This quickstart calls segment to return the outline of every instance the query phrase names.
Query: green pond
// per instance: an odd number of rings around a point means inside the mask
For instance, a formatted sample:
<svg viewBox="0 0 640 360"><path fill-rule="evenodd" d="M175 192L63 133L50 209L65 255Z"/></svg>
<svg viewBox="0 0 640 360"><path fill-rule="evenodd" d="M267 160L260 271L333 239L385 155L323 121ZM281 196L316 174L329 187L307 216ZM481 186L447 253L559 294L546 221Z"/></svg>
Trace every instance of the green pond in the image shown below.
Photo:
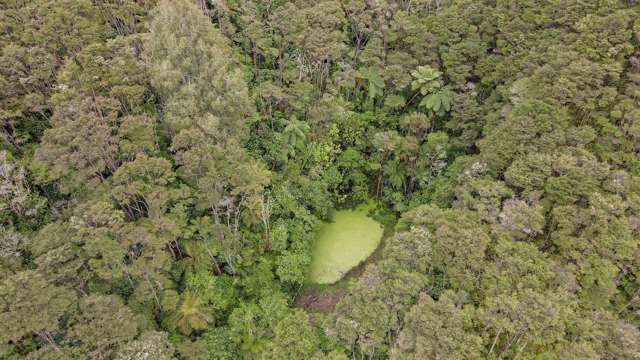
<svg viewBox="0 0 640 360"><path fill-rule="evenodd" d="M382 238L384 229L382 225L366 215L370 206L362 205L351 210L344 210L336 211L332 222L322 224L318 230L312 251L312 260L309 277L311 282L322 284L331 284L337 282L351 269L369 257L377 248Z"/></svg>

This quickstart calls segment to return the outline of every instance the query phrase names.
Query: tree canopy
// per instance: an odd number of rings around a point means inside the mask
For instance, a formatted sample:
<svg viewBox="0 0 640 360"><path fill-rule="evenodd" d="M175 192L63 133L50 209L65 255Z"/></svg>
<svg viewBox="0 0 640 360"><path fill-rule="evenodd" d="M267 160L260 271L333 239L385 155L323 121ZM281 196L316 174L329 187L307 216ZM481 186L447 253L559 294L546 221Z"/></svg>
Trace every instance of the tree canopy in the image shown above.
<svg viewBox="0 0 640 360"><path fill-rule="evenodd" d="M0 359L515 359L640 359L640 19L638 1L306 0L7 0L0 2L0 228ZM333 285L312 284L309 278L315 236L322 223L332 221L335 211L353 208L368 203L369 216L385 227L381 248Z"/></svg>

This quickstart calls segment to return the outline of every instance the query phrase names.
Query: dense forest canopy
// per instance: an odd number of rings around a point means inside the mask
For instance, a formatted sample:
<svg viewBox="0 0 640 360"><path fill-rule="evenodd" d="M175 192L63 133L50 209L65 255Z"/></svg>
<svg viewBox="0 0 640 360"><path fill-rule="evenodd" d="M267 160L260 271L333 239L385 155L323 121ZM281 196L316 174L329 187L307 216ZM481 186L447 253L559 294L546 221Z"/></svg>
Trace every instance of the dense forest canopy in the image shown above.
<svg viewBox="0 0 640 360"><path fill-rule="evenodd" d="M632 0L0 0L0 359L541 359L640 359L640 5ZM339 209L351 209L363 203L376 204L370 216L386 228L382 248L336 285L321 286L308 281L316 230Z"/></svg>

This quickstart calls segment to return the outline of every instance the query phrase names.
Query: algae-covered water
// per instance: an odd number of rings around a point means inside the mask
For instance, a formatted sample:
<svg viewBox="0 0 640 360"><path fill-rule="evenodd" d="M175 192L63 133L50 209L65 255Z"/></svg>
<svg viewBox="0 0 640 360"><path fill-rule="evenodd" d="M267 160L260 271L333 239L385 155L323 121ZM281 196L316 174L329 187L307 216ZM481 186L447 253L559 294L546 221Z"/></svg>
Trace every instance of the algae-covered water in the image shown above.
<svg viewBox="0 0 640 360"><path fill-rule="evenodd" d="M362 205L354 209L336 211L332 222L324 223L318 230L312 251L312 260L309 277L310 281L321 284L331 284L339 280L351 269L369 257L375 250L379 244L383 235L383 226L366 215L370 206Z"/></svg>

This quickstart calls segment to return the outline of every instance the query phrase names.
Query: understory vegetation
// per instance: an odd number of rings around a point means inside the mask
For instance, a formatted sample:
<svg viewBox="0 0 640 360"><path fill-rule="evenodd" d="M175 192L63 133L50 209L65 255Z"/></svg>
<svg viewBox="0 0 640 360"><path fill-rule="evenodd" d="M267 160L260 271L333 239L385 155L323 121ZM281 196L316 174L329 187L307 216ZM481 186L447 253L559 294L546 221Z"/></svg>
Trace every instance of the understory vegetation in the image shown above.
<svg viewBox="0 0 640 360"><path fill-rule="evenodd" d="M2 0L0 10L0 359L563 359L640 359L640 7L635 0L128 0ZM393 231L375 258L326 295L332 298L321 310L298 301L306 292L316 231L339 210L369 202L377 203L371 218Z"/></svg>

